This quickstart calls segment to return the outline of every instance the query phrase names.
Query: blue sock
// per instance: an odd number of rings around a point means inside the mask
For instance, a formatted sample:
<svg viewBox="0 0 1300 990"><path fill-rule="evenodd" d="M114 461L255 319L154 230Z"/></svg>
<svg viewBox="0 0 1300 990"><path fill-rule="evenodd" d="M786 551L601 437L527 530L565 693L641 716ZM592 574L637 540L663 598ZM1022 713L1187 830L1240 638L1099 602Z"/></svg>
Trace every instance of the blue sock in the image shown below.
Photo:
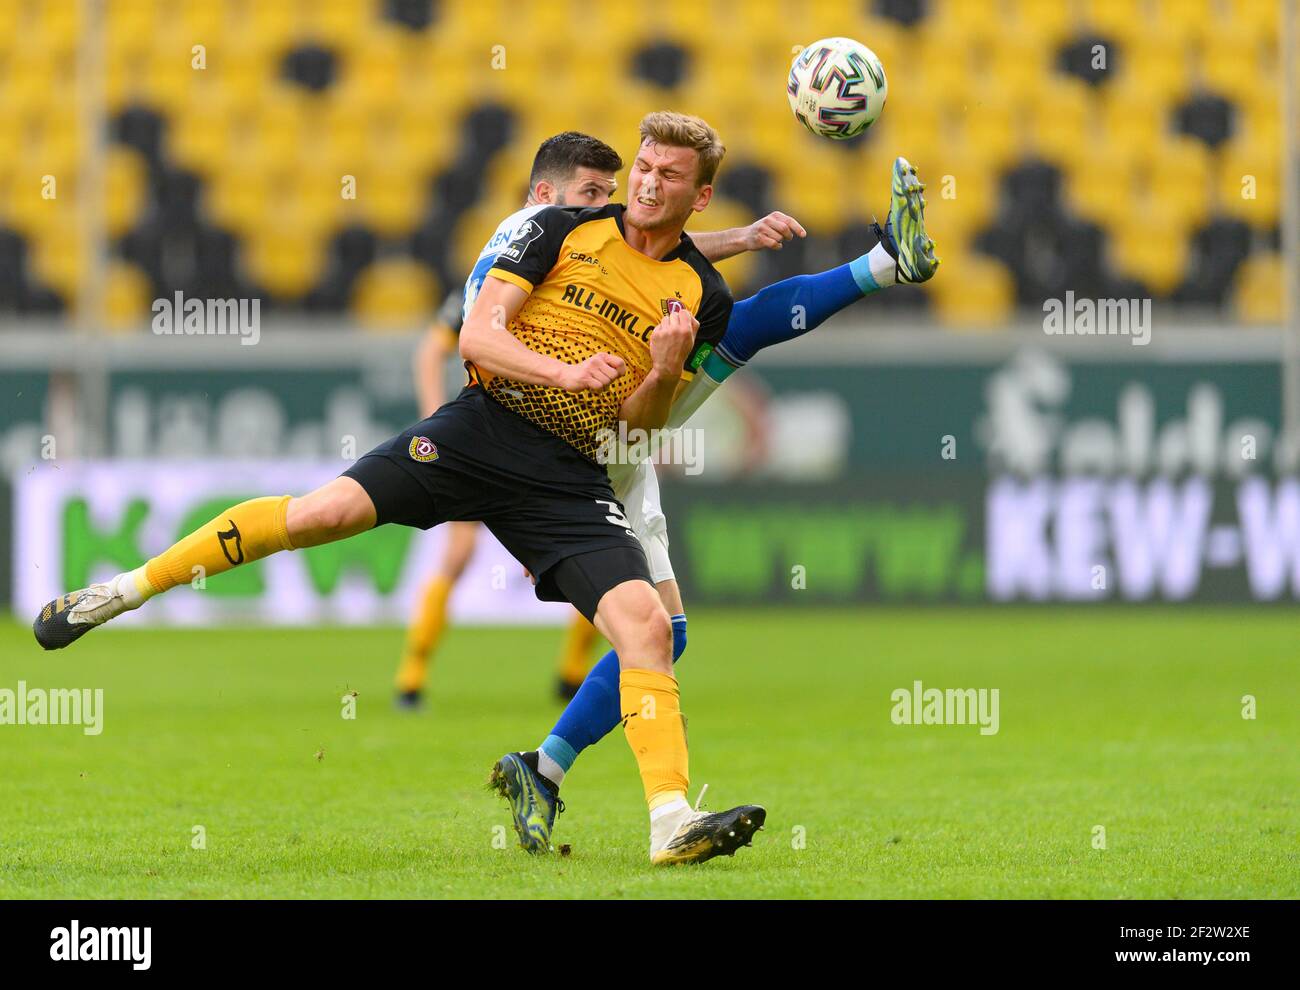
<svg viewBox="0 0 1300 990"><path fill-rule="evenodd" d="M611 648L590 671L573 699L569 702L550 734L538 749L558 766L560 779L571 768L579 753L605 736L620 723L619 678L620 669L617 655ZM686 615L680 614L672 617L674 662L680 658L686 648ZM554 780L555 769L550 767L551 773L543 773L558 786L560 780Z"/></svg>
<svg viewBox="0 0 1300 990"><path fill-rule="evenodd" d="M827 271L782 280L735 304L726 331L717 348L736 364L745 364L761 349L798 337L814 329L831 316L880 287L871 275L866 254L852 262Z"/></svg>

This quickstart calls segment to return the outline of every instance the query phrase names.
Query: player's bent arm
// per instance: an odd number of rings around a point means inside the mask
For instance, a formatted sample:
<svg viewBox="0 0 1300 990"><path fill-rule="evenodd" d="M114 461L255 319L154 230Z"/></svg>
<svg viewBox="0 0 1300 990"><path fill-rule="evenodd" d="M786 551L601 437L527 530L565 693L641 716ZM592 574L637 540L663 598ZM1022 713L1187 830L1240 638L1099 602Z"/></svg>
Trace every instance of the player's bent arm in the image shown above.
<svg viewBox="0 0 1300 990"><path fill-rule="evenodd" d="M807 232L798 222L784 213L773 212L747 226L689 235L697 248L712 264L748 251L767 249L780 249L784 242L796 236L805 237Z"/></svg>
<svg viewBox="0 0 1300 990"><path fill-rule="evenodd" d="M460 355L483 372L523 383L559 387L570 391L601 390L624 372L625 364L622 358L603 353L597 354L574 366L531 350L508 331L509 322L516 317L529 293L521 287L490 275L485 279L460 334Z"/></svg>
<svg viewBox="0 0 1300 990"><path fill-rule="evenodd" d="M558 385L563 362L532 351L507 331L509 322L516 317L529 293L521 287L489 275L484 281L460 333L459 346L461 356L486 373L525 383L543 385Z"/></svg>

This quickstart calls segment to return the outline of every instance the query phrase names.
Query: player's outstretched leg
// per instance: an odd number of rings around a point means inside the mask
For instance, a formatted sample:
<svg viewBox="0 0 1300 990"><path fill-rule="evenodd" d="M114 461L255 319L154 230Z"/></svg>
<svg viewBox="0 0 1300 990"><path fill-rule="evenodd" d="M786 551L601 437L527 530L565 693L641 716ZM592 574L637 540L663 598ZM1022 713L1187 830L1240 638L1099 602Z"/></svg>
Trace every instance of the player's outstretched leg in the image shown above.
<svg viewBox="0 0 1300 990"><path fill-rule="evenodd" d="M279 496L253 499L233 506L140 567L84 589L68 593L45 605L32 626L37 641L46 651L66 647L92 629L129 610L140 607L147 599L202 575L208 578L282 550L301 549L349 537L375 526L376 511L367 493L353 479L341 476L304 497Z"/></svg>
<svg viewBox="0 0 1300 990"><path fill-rule="evenodd" d="M891 179L891 199L889 213L882 242L897 262L897 280L904 283L917 283L926 281L933 276L940 263L934 252L934 243L926 231L924 214L925 200L923 193L925 186L918 177L916 168L905 158L901 156L894 161Z"/></svg>

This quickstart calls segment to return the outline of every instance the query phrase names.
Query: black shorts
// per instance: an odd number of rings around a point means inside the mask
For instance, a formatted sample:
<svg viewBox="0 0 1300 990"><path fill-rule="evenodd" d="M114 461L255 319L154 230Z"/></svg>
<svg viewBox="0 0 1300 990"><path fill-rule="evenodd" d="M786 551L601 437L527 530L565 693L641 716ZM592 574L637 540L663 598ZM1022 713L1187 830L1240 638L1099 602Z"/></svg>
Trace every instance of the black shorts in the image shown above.
<svg viewBox="0 0 1300 990"><path fill-rule="evenodd" d="M361 484L377 508L378 524L393 523L426 529L448 521L480 521L536 579L536 595L542 600L570 602L590 619L601 596L617 584L636 578L652 583L645 555L612 491L605 468L586 458L558 437L502 406L472 384L426 419L362 456L343 474Z"/></svg>

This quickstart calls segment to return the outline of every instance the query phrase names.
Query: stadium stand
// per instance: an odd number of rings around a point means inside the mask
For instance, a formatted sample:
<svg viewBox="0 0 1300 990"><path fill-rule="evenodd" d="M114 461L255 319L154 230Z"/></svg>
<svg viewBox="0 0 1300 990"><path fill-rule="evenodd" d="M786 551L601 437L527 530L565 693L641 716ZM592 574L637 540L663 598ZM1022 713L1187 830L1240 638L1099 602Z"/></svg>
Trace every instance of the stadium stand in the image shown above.
<svg viewBox="0 0 1300 990"><path fill-rule="evenodd" d="M664 0L646 20L637 5L497 0L108 0L96 43L78 2L6 0L0 11L0 313L56 313L73 309L89 268L85 208L92 181L113 254L103 277L104 324L137 325L156 295L259 296L267 308L340 314L377 328L418 324L446 287L457 284L485 235L521 201L528 160L541 137L570 127L595 132L629 155L640 115L664 106L699 112L719 128L730 150L706 225L739 222L776 207L798 215L814 236L777 254L739 260L726 270L736 292L866 249L892 157L907 153L928 180L930 222L944 258L944 274L923 288L890 293L885 306L926 307L945 325L986 327L1064 290L1209 305L1245 322L1275 320L1280 304L1277 6L1269 0L818 0ZM887 110L866 138L840 146L813 138L793 124L784 95L784 72L800 45L832 33L861 38L880 55L890 78ZM108 150L91 159L93 93L106 100Z"/></svg>

